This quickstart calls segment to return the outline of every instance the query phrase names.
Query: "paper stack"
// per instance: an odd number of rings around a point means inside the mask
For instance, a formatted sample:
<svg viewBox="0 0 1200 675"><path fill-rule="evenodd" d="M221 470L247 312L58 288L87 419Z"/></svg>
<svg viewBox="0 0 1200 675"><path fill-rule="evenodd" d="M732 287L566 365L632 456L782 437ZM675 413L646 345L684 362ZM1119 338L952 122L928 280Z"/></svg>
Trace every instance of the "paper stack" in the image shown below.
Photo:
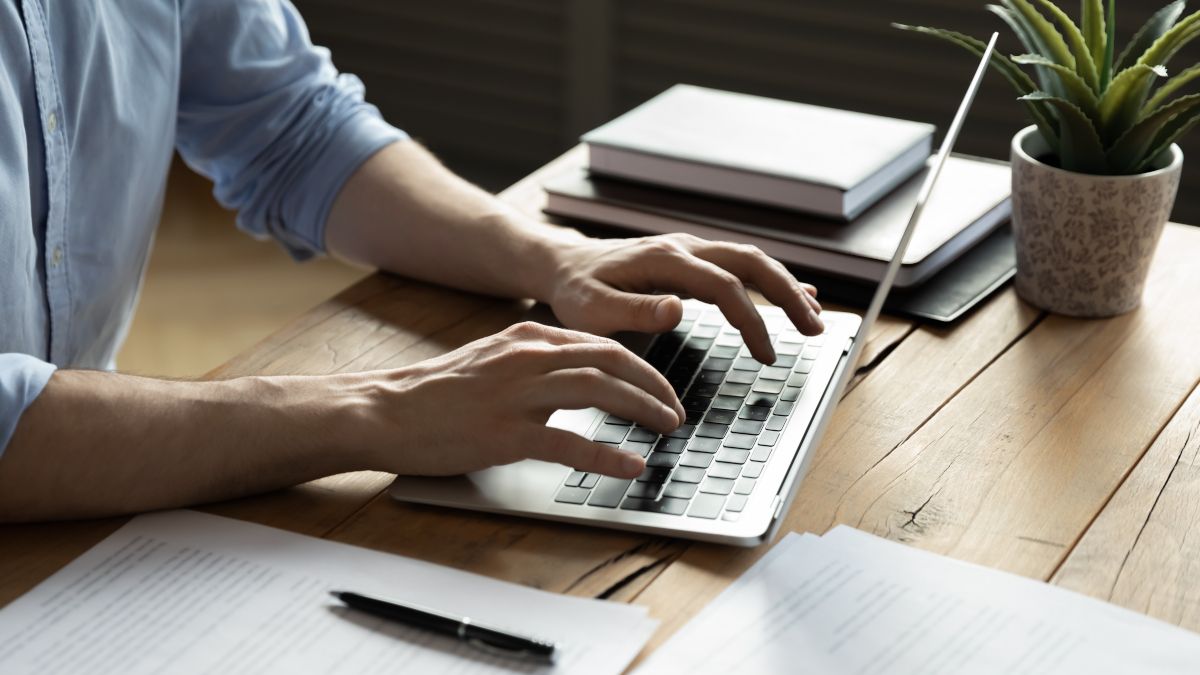
<svg viewBox="0 0 1200 675"><path fill-rule="evenodd" d="M841 526L824 536L790 534L650 657L637 674L761 672L962 674L966 673L1195 673L1200 662L1200 636L1164 622L1037 581L928 553Z"/></svg>

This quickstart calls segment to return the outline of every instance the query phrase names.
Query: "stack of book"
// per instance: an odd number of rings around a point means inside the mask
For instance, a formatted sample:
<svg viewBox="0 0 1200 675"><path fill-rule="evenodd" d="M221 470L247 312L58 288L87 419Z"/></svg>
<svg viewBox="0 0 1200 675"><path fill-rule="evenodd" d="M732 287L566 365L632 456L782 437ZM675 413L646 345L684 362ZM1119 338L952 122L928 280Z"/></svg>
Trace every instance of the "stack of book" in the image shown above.
<svg viewBox="0 0 1200 675"><path fill-rule="evenodd" d="M547 214L648 233L688 232L709 239L755 244L777 259L814 273L860 282L879 281L905 227L930 158L934 127L926 124L678 84L640 106L583 136L588 162L546 181ZM953 155L930 199L896 281L897 288L916 288L929 281L998 230L1010 218L1010 172L1006 163Z"/></svg>

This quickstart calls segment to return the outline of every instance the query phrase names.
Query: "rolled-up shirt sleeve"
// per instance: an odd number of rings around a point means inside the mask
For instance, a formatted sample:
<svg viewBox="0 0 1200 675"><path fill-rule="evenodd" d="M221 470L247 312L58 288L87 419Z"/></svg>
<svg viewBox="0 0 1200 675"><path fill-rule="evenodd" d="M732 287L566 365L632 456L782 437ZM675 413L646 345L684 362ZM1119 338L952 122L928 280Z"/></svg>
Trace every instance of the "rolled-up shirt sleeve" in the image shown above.
<svg viewBox="0 0 1200 675"><path fill-rule="evenodd" d="M184 0L181 22L182 58L178 120L177 146L186 163L215 182L215 195L224 206L238 210L238 227L257 236L268 235L278 240L299 260L324 251L324 222L342 185L359 165L384 146L408 136L383 121L377 109L364 102L364 86L355 76L337 73L327 50L312 45L301 16L287 0Z"/></svg>
<svg viewBox="0 0 1200 675"><path fill-rule="evenodd" d="M0 353L0 458L8 446L19 420L26 409L41 392L56 369L54 365L25 354L9 353Z"/></svg>

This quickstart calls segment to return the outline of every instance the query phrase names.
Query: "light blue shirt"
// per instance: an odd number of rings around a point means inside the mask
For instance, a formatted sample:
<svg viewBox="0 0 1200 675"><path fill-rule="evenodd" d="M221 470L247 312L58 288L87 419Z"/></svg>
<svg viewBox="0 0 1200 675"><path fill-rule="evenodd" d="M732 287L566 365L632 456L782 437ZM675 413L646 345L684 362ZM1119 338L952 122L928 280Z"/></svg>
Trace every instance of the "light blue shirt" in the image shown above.
<svg viewBox="0 0 1200 675"><path fill-rule="evenodd" d="M257 236L272 236L300 260L323 251L325 218L341 185L364 160L382 147L406 136L382 121L376 109L364 102L360 80L336 72L326 50L313 47L301 18L288 0L0 0L0 453L5 448L22 413L39 394L57 367L110 369L129 324L162 205L167 173L175 148L192 168L213 180L218 201L238 212L238 227Z"/></svg>

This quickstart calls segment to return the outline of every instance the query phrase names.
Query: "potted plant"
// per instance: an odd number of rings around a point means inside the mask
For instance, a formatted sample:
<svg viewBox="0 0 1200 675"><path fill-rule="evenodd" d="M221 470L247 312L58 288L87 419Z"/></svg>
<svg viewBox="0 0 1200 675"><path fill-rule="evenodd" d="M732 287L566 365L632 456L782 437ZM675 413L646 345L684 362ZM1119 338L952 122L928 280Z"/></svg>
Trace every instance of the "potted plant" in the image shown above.
<svg viewBox="0 0 1200 675"><path fill-rule="evenodd" d="M1018 132L1011 143L1013 220L1018 262L1016 287L1020 296L1039 307L1061 314L1091 317L1109 316L1130 311L1140 303L1151 259L1174 202L1182 165L1182 152L1175 143L1200 120L1200 94L1180 94L1186 85L1200 77L1200 64L1168 77L1167 64L1184 45L1200 34L1200 11L1183 18L1185 1L1172 2L1154 14L1114 58L1115 0L1083 0L1079 25L1049 0L999 0L1000 4L986 6L1012 29L1028 54L1008 57L995 52L989 64L1015 87L1033 125ZM894 24L897 28L935 36L982 56L985 45L973 37L947 30Z"/></svg>

